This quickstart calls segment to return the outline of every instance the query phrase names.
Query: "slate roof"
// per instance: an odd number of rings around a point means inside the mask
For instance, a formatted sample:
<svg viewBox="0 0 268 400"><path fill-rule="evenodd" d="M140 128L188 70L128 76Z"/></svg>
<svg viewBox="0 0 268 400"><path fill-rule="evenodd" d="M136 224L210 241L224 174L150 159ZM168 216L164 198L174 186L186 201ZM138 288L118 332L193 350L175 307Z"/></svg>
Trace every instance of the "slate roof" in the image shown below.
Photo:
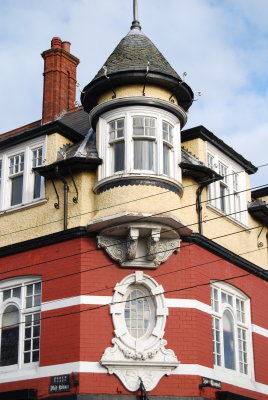
<svg viewBox="0 0 268 400"><path fill-rule="evenodd" d="M162 54L147 36L142 33L139 29L132 29L120 42L104 64L107 69L107 74L108 76L112 74L131 70L138 71L146 71L149 61L149 70L174 77L175 78L181 80L181 79ZM104 76L104 69L101 68L92 81Z"/></svg>

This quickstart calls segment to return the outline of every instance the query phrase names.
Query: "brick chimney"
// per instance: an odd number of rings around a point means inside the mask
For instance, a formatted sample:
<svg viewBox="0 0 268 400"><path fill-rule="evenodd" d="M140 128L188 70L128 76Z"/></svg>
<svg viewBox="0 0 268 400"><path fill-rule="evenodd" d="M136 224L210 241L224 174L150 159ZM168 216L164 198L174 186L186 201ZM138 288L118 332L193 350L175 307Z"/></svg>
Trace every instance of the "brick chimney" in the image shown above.
<svg viewBox="0 0 268 400"><path fill-rule="evenodd" d="M54 37L51 41L51 49L45 51L41 54L44 60L44 75L43 98L42 123L46 123L55 119L55 117L63 111L67 111L75 107L76 91L76 68L79 63L79 59L78 59L70 53L70 42L62 42L60 38Z"/></svg>

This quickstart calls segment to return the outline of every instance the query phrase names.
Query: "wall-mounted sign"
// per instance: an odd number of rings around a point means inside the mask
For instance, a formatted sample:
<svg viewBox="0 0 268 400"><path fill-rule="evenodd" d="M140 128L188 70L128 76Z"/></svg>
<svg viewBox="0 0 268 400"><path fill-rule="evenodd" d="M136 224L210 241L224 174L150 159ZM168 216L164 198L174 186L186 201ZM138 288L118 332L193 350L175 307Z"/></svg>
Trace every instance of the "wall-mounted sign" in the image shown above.
<svg viewBox="0 0 268 400"><path fill-rule="evenodd" d="M69 392L70 390L70 375L61 375L59 376L55 376L51 377L49 392L52 393Z"/></svg>
<svg viewBox="0 0 268 400"><path fill-rule="evenodd" d="M201 383L200 387L210 387L218 389L221 389L221 382L210 378L202 377L202 385Z"/></svg>

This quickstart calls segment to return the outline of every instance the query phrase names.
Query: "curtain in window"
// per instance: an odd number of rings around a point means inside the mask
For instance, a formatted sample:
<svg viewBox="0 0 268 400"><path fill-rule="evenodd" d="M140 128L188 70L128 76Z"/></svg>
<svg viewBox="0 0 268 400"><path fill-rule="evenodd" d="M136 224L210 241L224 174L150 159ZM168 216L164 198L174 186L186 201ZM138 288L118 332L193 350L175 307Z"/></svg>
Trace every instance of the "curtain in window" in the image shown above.
<svg viewBox="0 0 268 400"><path fill-rule="evenodd" d="M143 170L154 170L154 142L149 140L139 140L135 139L134 144L134 169Z"/></svg>

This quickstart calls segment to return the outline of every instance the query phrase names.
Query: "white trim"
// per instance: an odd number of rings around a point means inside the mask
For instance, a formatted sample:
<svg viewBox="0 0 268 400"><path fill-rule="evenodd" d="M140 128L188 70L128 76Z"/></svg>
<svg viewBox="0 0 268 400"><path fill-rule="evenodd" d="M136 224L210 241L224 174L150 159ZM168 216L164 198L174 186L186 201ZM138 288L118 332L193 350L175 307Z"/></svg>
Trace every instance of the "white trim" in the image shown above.
<svg viewBox="0 0 268 400"><path fill-rule="evenodd" d="M83 296L78 296L67 298L56 300L46 302L42 303L41 308L41 312L42 312L63 308L70 307L78 305L109 305L112 301L112 296L91 296L81 295Z"/></svg>
<svg viewBox="0 0 268 400"><path fill-rule="evenodd" d="M197 300L187 299L176 299L166 298L166 301L167 307L176 308L190 308L198 310L206 313L211 314L211 306L201 302Z"/></svg>
<svg viewBox="0 0 268 400"><path fill-rule="evenodd" d="M107 369L101 366L99 362L75 362L71 363L67 363L29 369L25 368L21 370L8 371L8 372L1 371L1 383L43 378L60 374L69 374L73 372L88 373L107 373ZM196 364L181 364L170 373L174 375L205 376L234 386L268 395L268 385L253 381L252 380L240 377L232 376L227 372L218 371L211 368Z"/></svg>
<svg viewBox="0 0 268 400"><path fill-rule="evenodd" d="M252 324L252 332L268 338L268 329L266 329L254 324Z"/></svg>
<svg viewBox="0 0 268 400"><path fill-rule="evenodd" d="M70 307L80 305L110 305L112 302L112 296L93 296L81 295L83 296L78 296L55 300L50 301L42 303L41 308L41 312L51 311L52 310ZM205 303L201 302L197 300L187 299L165 298L167 308L188 308L197 310L211 315L211 306ZM268 338L268 330L252 323L252 332L256 333L260 335Z"/></svg>

